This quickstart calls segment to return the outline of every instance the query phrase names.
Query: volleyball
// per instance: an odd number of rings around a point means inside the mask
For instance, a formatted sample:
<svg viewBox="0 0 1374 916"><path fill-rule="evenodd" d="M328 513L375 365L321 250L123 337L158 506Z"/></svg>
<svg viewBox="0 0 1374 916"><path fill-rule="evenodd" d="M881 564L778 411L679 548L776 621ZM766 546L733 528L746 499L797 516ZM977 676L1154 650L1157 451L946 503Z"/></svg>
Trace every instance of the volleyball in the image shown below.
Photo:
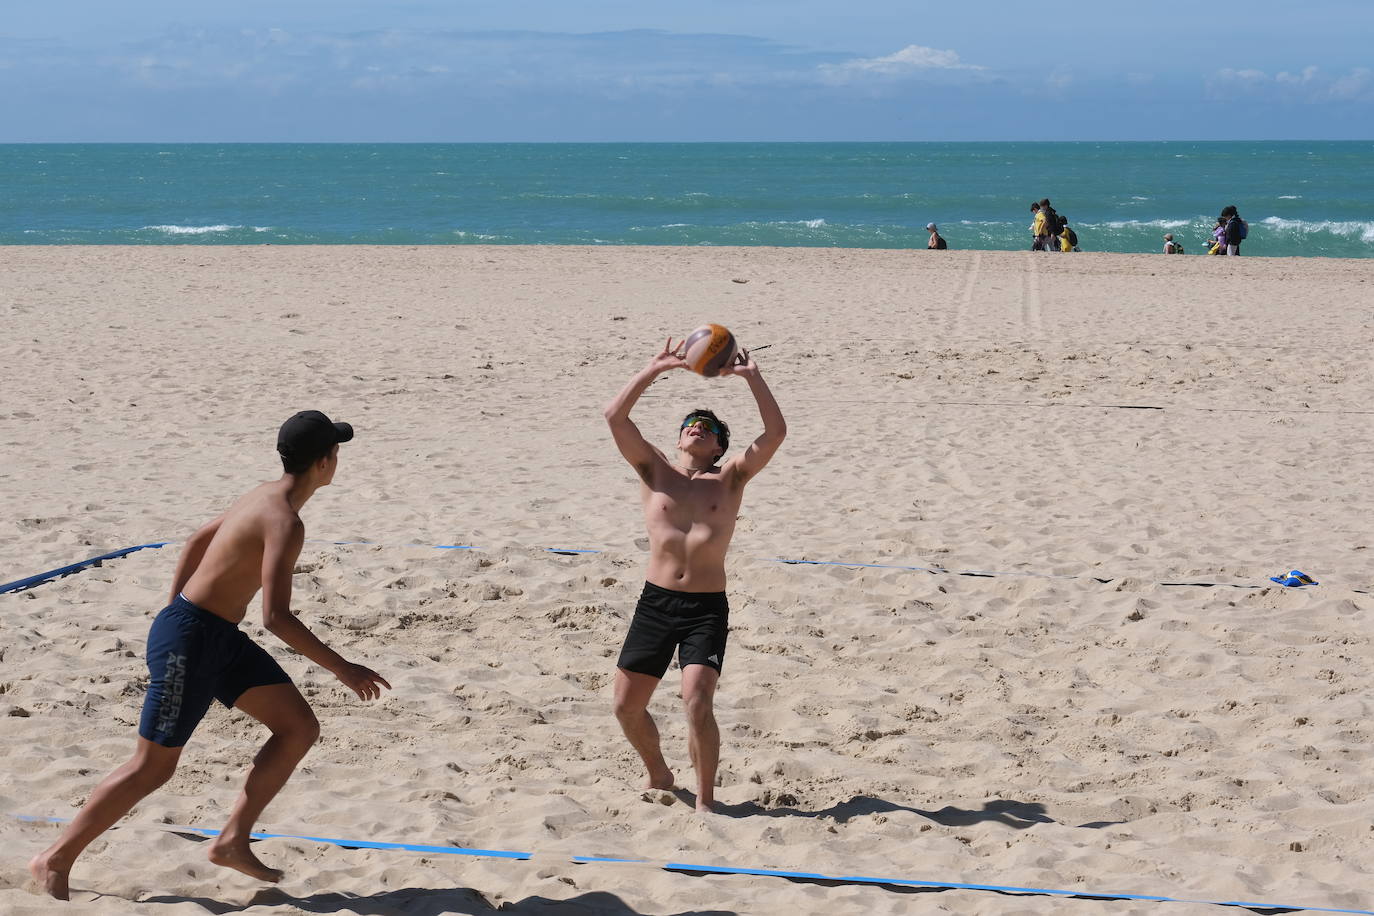
<svg viewBox="0 0 1374 916"><path fill-rule="evenodd" d="M727 328L717 324L709 324L695 330L688 335L683 345L683 357L691 370L705 377L715 377L735 360L738 350L737 344L733 335Z"/></svg>

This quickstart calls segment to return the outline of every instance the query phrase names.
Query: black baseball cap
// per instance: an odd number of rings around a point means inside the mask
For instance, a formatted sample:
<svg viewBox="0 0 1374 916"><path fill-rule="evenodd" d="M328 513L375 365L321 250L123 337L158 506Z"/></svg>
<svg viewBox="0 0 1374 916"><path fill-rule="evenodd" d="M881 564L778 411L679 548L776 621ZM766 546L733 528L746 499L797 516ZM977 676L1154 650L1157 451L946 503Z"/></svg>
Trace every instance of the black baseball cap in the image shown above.
<svg viewBox="0 0 1374 916"><path fill-rule="evenodd" d="M296 413L279 428L277 450L284 458L309 461L314 461L326 456L334 445L350 441L354 435L353 429L349 423L333 422L323 413L314 409Z"/></svg>

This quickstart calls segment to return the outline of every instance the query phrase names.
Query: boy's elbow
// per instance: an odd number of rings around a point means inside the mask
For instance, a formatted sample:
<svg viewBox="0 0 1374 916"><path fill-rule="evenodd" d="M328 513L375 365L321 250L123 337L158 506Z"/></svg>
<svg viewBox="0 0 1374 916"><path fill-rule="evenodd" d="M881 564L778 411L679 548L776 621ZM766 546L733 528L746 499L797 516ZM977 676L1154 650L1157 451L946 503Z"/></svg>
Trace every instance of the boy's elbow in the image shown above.
<svg viewBox="0 0 1374 916"><path fill-rule="evenodd" d="M280 635L281 631L288 625L288 619L293 617L290 611L274 610L270 611L264 611L263 620L263 625L266 630L274 635Z"/></svg>

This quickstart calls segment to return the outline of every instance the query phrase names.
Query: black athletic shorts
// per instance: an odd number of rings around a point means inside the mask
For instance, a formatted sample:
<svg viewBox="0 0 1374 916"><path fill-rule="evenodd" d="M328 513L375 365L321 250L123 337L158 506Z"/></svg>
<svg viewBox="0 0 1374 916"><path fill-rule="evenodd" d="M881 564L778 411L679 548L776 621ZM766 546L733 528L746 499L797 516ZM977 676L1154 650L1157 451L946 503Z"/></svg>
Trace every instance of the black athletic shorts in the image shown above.
<svg viewBox="0 0 1374 916"><path fill-rule="evenodd" d="M617 663L617 667L662 679L670 664L674 651L678 652L680 668L696 663L706 665L720 672L726 647L729 609L725 592L691 593L666 589L646 582Z"/></svg>
<svg viewBox="0 0 1374 916"><path fill-rule="evenodd" d="M215 699L230 708L248 688L292 682L277 662L233 623L179 596L155 618L149 632L146 658L151 678L141 717L139 736L164 747L183 747Z"/></svg>

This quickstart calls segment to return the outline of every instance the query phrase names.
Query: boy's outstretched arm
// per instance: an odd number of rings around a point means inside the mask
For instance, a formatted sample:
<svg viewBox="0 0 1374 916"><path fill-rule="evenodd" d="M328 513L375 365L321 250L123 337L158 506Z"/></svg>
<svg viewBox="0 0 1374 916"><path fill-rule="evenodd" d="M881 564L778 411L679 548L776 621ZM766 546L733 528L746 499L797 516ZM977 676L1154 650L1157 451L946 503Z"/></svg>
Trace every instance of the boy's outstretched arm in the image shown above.
<svg viewBox="0 0 1374 916"><path fill-rule="evenodd" d="M264 525L264 546L262 570L262 602L264 627L291 648L327 670L362 699L369 700L379 697L381 685L389 689L391 684L367 667L349 662L326 645L303 624L290 609L291 577L304 540L304 525L297 516L269 519Z"/></svg>
<svg viewBox="0 0 1374 916"><path fill-rule="evenodd" d="M755 476L771 459L786 437L787 427L781 409L753 359L745 349L736 363L720 373L742 377L747 381L756 401L765 429L745 451L730 462L738 482L743 483Z"/></svg>
<svg viewBox="0 0 1374 916"><path fill-rule="evenodd" d="M625 386L605 407L604 416L621 453L644 481L649 482L653 462L665 460L660 452L647 442L638 428L630 418L630 413L642 394L659 375L673 369L686 369L687 365L669 338L661 351L646 366L633 376Z"/></svg>

